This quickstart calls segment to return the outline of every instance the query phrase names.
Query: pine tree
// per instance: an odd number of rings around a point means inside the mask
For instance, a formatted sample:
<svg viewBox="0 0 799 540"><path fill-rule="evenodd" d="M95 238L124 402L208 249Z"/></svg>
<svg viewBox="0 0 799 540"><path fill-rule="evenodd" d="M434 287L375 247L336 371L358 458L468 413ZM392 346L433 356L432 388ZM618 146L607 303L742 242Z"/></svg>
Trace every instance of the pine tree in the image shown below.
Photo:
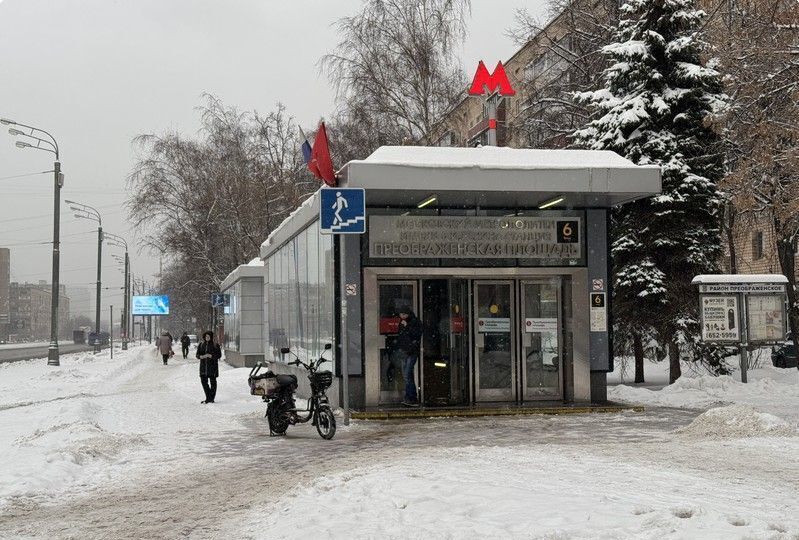
<svg viewBox="0 0 799 540"><path fill-rule="evenodd" d="M621 19L614 42L603 49L613 64L605 71L605 88L578 94L576 99L593 107L594 119L584 128L575 133L575 145L585 148L612 150L638 164L655 164L662 167L663 189L660 195L631 203L614 211L611 250L614 267L614 318L627 331L639 331L648 326L656 331L662 342L670 344L670 382L680 377L679 346L696 349L699 328L696 292L690 284L693 275L716 271L721 252L720 239L720 218L723 202L716 185L724 173L720 140L711 122L726 106L719 72L702 61L701 24L705 14L696 8L694 0L628 0L620 9ZM718 355L711 355L709 363L719 365Z"/></svg>

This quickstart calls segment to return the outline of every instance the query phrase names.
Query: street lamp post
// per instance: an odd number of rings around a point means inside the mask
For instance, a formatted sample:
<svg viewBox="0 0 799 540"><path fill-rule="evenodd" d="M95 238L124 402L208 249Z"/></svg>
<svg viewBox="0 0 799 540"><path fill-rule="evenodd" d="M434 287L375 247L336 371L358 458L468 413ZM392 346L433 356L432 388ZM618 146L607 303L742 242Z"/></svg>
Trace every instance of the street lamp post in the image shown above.
<svg viewBox="0 0 799 540"><path fill-rule="evenodd" d="M85 219L98 222L97 266L96 297L96 305L95 336L94 351L98 353L101 349L100 330L101 304L101 283L102 253L103 233L101 216L98 210L88 205L69 200L65 200L73 211L76 218Z"/></svg>
<svg viewBox="0 0 799 540"><path fill-rule="evenodd" d="M0 124L12 126L9 130L10 135L24 137L35 142L35 144L22 140L15 141L18 148L28 148L41 150L53 153L55 157L54 168L54 200L53 223L51 297L51 329L50 342L48 350L48 365L59 366L58 325L58 313L60 294L59 280L60 262L60 191L63 186L64 178L61 172L59 148L56 139L49 133L42 129L27 125L5 118L0 118ZM40 134L47 137L48 139L41 138ZM17 128L30 131L23 131Z"/></svg>
<svg viewBox="0 0 799 540"><path fill-rule="evenodd" d="M130 266L128 245L125 239L120 236L106 232L107 244L125 248L124 263L124 294L123 307L122 330L123 333L122 350L127 350L129 338L128 338L130 315Z"/></svg>

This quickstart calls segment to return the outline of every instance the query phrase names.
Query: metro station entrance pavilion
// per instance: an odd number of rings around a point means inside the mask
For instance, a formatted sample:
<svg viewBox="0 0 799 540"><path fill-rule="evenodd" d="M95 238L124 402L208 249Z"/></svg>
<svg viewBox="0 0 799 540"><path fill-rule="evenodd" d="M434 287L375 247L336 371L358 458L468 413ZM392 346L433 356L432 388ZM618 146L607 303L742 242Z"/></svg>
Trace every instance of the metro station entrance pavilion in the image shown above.
<svg viewBox="0 0 799 540"><path fill-rule="evenodd" d="M264 288L266 360L283 362L280 347L291 346L315 355L325 333L335 342L337 376L341 376L341 362L348 362L350 405L356 409L398 405L404 397L403 354L396 345L400 310L409 306L420 319L423 330L420 355L414 375L421 403L427 406L457 406L478 403L601 402L606 399L606 372L613 370L607 233L608 208L661 192L660 168L637 166L611 152L571 150L528 150L501 148L382 147L364 160L349 162L340 172L340 186L366 189L366 234L329 236L319 234L319 193L315 194L265 241L260 251L266 267ZM312 312L333 311L330 330L284 316L279 303L296 297L285 291L293 287L317 298L306 307ZM302 281L302 266L321 268L329 257L328 278Z"/></svg>

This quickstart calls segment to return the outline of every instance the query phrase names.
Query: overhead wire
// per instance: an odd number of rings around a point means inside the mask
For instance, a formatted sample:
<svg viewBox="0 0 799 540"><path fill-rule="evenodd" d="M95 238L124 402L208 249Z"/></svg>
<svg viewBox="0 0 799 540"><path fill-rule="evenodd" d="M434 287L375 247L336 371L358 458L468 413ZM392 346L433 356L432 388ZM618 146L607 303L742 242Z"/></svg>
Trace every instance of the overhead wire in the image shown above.
<svg viewBox="0 0 799 540"><path fill-rule="evenodd" d="M6 180L20 178L35 176L51 173L53 172L51 169L50 171L46 171L31 173L27 173L0 177L0 180Z"/></svg>

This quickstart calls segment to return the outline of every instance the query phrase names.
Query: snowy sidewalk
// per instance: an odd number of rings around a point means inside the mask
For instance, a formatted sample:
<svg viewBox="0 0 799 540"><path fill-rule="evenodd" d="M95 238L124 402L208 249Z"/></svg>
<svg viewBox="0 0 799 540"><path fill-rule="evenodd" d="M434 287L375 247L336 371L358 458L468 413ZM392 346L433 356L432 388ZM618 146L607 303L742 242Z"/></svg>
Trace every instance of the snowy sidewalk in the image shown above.
<svg viewBox="0 0 799 540"><path fill-rule="evenodd" d="M402 422L360 422L340 429L332 441L322 441L311 426L291 427L286 437L269 437L262 401L247 394L246 370L220 365L218 404L203 406L196 361L175 358L165 367L150 346L116 356L83 354L65 357L62 368L48 368L44 359L0 367L0 452L5 460L0 476L0 537L100 538L618 538L796 538L799 533L795 502L799 497L799 439L792 424L741 405L702 412L652 406L647 412L559 417L443 419Z"/></svg>

